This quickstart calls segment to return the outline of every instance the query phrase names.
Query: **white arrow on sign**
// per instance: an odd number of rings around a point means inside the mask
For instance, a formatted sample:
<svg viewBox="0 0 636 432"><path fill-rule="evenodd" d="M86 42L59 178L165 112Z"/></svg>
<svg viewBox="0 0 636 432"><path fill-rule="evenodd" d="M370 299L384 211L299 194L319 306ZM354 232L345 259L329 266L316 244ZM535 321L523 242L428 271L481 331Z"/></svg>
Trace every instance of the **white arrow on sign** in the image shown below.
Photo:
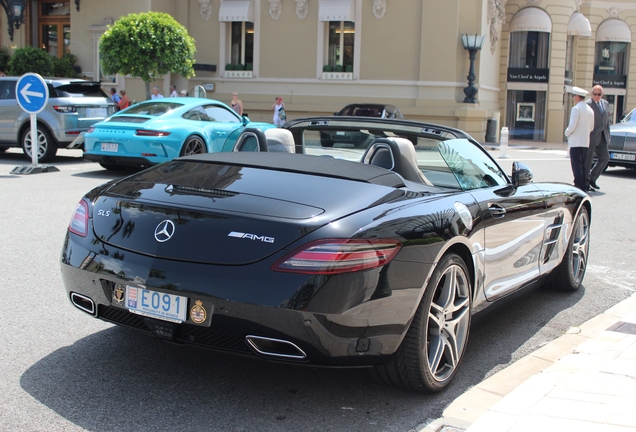
<svg viewBox="0 0 636 432"><path fill-rule="evenodd" d="M28 91L31 85L31 83L27 83L23 89L20 92L24 99L25 99L27 103L31 103L29 96L38 97L44 97L44 93L36 92L32 91Z"/></svg>

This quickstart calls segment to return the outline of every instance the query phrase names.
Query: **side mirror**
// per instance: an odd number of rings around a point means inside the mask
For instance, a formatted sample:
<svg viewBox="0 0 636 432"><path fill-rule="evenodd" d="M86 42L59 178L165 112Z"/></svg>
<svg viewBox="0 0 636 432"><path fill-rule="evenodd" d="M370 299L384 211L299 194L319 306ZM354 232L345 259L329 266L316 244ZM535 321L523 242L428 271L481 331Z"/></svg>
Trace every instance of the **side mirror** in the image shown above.
<svg viewBox="0 0 636 432"><path fill-rule="evenodd" d="M243 126L246 126L250 121L248 117L247 118L247 114L243 114L242 118L242 122Z"/></svg>
<svg viewBox="0 0 636 432"><path fill-rule="evenodd" d="M512 182L515 187L523 186L529 184L533 183L533 174L531 170L528 166L523 163L519 162L513 162L512 167Z"/></svg>

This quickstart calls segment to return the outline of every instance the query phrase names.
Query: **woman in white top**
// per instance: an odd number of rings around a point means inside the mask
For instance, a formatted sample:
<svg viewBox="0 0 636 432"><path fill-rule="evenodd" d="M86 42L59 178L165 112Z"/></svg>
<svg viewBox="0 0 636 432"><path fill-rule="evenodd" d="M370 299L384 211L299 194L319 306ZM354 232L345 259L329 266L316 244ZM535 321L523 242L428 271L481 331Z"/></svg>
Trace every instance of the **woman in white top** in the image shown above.
<svg viewBox="0 0 636 432"><path fill-rule="evenodd" d="M273 116L273 123L278 127L282 127L286 120L285 106L282 100L282 97L277 97L273 106L274 115Z"/></svg>

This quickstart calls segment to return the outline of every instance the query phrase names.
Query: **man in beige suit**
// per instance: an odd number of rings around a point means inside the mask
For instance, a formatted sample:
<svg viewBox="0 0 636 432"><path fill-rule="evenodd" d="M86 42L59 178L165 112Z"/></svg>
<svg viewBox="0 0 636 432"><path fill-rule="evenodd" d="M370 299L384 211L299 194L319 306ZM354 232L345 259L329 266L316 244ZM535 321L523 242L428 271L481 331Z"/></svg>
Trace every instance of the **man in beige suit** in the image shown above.
<svg viewBox="0 0 636 432"><path fill-rule="evenodd" d="M572 92L575 104L571 111L569 125L565 131L565 135L568 139L568 145L571 165L574 177L574 185L583 191L587 191L585 163L590 140L590 134L594 128L594 112L585 101L588 91L578 87L573 87Z"/></svg>

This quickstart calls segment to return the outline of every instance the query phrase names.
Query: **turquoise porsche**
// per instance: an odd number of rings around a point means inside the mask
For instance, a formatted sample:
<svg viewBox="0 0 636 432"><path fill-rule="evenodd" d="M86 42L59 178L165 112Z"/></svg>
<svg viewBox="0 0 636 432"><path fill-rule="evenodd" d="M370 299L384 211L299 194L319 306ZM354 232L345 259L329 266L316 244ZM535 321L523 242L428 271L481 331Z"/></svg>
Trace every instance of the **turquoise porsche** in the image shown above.
<svg viewBox="0 0 636 432"><path fill-rule="evenodd" d="M270 123L251 122L246 116L241 117L227 105L219 101L203 98L180 97L156 99L136 104L115 114L103 121L93 125L83 136L84 159L97 162L106 169L117 170L136 167L143 168L171 160L177 157L195 154L232 151L239 135L247 128L255 128L263 131L276 127Z"/></svg>

